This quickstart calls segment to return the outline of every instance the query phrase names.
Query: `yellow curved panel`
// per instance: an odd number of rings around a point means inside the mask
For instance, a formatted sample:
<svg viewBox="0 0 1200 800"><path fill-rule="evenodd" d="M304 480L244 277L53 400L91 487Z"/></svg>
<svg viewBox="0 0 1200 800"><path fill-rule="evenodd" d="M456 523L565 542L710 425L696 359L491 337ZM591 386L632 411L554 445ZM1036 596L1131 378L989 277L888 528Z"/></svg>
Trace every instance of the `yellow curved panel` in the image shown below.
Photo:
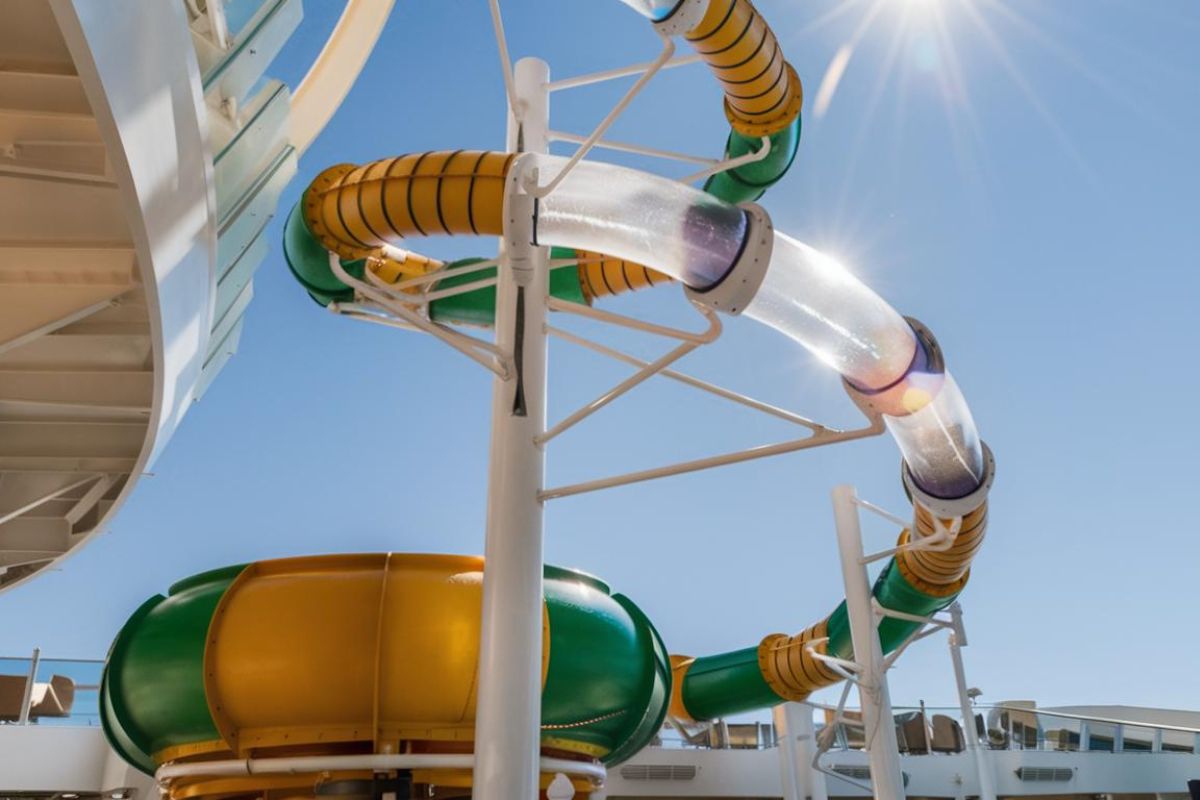
<svg viewBox="0 0 1200 800"><path fill-rule="evenodd" d="M398 743L400 739L471 740L473 733L484 561L476 556L380 555L339 555L281 560L251 565L232 584L213 615L205 656L205 682L210 711L228 748L241 755L264 748L345 742ZM549 663L549 619L543 605L543 684Z"/></svg>

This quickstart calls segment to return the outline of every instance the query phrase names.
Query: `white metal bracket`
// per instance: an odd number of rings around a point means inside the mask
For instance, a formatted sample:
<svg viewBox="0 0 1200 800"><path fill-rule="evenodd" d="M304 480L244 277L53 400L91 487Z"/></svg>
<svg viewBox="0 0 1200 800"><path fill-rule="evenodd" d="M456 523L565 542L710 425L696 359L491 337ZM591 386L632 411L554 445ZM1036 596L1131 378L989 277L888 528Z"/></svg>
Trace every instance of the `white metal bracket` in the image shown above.
<svg viewBox="0 0 1200 800"><path fill-rule="evenodd" d="M526 188L535 198L542 198L551 193L569 173L590 151L632 101L650 81L671 59L675 51L674 41L668 36L660 35L662 45L659 55L639 77L634 84L617 103L576 150L559 172L545 185L538 184L534 175L533 183L526 183Z"/></svg>
<svg viewBox="0 0 1200 800"><path fill-rule="evenodd" d="M878 435L885 430L880 416L869 417L867 426L846 430L831 428L799 415L667 368L672 364L701 345L716 341L721 331L719 320L710 309L693 302L693 306L710 325L704 332L694 333L667 327L590 307L550 298L547 305L550 309L621 327L640 331L683 342L678 346L653 362L644 361L576 334L551 326L546 327L549 334L627 364L638 367L638 371L547 430L538 440L545 443L655 375L662 375L699 390L805 428L809 433L800 438L578 483L549 488L538 494L542 501L606 489L715 467Z"/></svg>
<svg viewBox="0 0 1200 800"><path fill-rule="evenodd" d="M410 303L396 298L394 294L381 288L355 278L345 271L337 255L329 253L329 266L338 279L369 300L383 317L390 315L414 329L431 335L505 379L510 373L511 354L503 354L495 344L462 333L422 316ZM362 319L363 304L356 304L352 316ZM330 308L336 313L342 313L345 306L331 303Z"/></svg>

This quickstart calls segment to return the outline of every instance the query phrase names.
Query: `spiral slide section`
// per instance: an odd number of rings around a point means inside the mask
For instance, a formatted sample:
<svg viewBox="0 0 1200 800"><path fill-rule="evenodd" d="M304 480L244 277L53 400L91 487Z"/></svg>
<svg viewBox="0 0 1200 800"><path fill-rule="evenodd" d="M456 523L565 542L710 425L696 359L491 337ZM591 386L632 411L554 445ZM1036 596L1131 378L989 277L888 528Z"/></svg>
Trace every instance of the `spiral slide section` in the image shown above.
<svg viewBox="0 0 1200 800"><path fill-rule="evenodd" d="M478 151L429 152L330 167L314 178L286 223L284 253L301 286L322 305L356 296L330 267L331 254L357 279L368 273L387 283L455 266L411 252L413 239L434 234L502 236L507 216L530 207L535 238L570 266L551 270L549 292L577 304L677 281L692 300L729 315L745 314L789 337L839 373L850 396L867 414L883 420L900 448L914 517L872 589L881 607L922 617L948 606L963 589L984 536L993 463L934 336L919 322L902 316L833 259L775 229L766 211L753 202L789 169L799 141L802 89L770 29L747 0L625 0L665 33L683 35L719 79L731 128L726 154L739 155L769 144L768 157L714 177L700 188L614 165L580 161L548 195L531 205L511 202L537 176L558 175L567 160L556 156ZM472 746L482 561L457 556L314 556L196 575L141 607L113 646L102 692L104 728L119 751L144 770L216 759L376 753L470 753ZM773 633L744 649L705 657L670 656L638 607L587 575L546 568L542 755L617 764L646 743L667 714L685 723L801 699L840 680L821 657L854 658L845 602L796 635ZM179 798L312 786L313 776L298 774L171 782L169 795ZM495 289L481 289L430 303L430 318L452 324L491 325ZM894 651L918 624L889 617L878 626L883 650ZM464 772L412 777L416 783L462 786L471 778ZM448 273L441 287L461 279Z"/></svg>
<svg viewBox="0 0 1200 800"><path fill-rule="evenodd" d="M736 206L678 182L613 165L583 161L537 207L535 228L539 244L596 251L626 262L644 263L684 284L693 299L729 314L745 314L787 335L842 374L848 394L865 410L882 417L903 453L905 487L914 504L914 524L900 534L900 547L933 536L939 527L957 530L947 548L903 550L886 566L873 590L883 608L924 616L948 606L962 590L985 532L992 461L934 337L919 323L904 318L836 261L772 228L768 215L756 205ZM384 245L396 246L424 233L500 235L503 228L503 191L512 170L556 174L566 159L550 156L459 151L415 154L355 167L341 165L322 172L305 193L297 217L311 249L366 266ZM812 652L848 659L853 656L844 602L833 613L795 636L771 634L754 647L710 657L675 659L672 714L682 720L701 720L804 697L841 679ZM879 628L885 652L895 649L918 625L889 617Z"/></svg>
<svg viewBox="0 0 1200 800"><path fill-rule="evenodd" d="M914 504L914 523L899 536L902 548L934 535L939 527L957 530L948 547L902 550L885 568L873 590L883 607L924 616L949 605L963 588L986 529L986 498L992 475L991 460L933 335L919 323L904 318L836 261L773 228L766 211L750 203L773 181L765 180L750 194L733 190L748 182L734 172L700 190L663 178L612 165L582 161L535 209L538 244L555 246L556 253L600 254L579 265L573 281L552 277L551 293L579 301L672 280L682 282L693 299L730 314L744 314L784 333L839 372L851 397L870 414L881 416L903 452L906 489ZM286 250L294 273L313 295L336 300L354 295L329 271L327 253L335 253L354 274L369 269L392 281L403 272L380 250L429 233L501 235L505 194L511 171L557 175L565 160L551 156L458 151L412 154L359 166L337 165L316 177L289 221ZM769 29L747 0L712 0L708 4L685 1L663 11L652 2L630 3L662 26L678 15L700 17L684 34L721 80L732 130L729 153L748 147L745 137L788 135L798 142L801 89ZM753 647L709 657L676 659L671 713L681 720L699 720L802 698L840 678L813 653L853 657L844 602L829 615L795 636L772 634ZM895 649L917 625L889 617L879 628L885 652ZM781 146L783 174L796 151Z"/></svg>
<svg viewBox="0 0 1200 800"><path fill-rule="evenodd" d="M589 258L575 270L554 270L550 285L553 295L580 303L624 290L679 280L694 299L729 314L744 314L792 338L842 375L847 392L862 409L883 419L903 454L905 490L914 503L913 524L899 535L900 552L888 563L873 588L882 607L923 617L947 606L961 593L985 534L993 462L935 338L923 325L898 313L835 260L773 228L766 211L746 201L758 198L791 164L799 136L800 82L779 51L778 42L748 0L662 3L649 0L627 1L658 25L677 24L720 80L732 129L727 153L745 152L753 136L781 137L778 162L758 168L778 173L755 181L737 171L709 181L703 191L657 176L603 163L581 162L537 205L534 228L539 244L553 246L556 258L572 252ZM555 156L459 151L405 155L360 166L338 165L318 175L290 217L284 247L296 278L321 302L354 296L328 268L328 253L335 253L354 275L368 269L393 282L403 271L380 250L430 233L501 235L506 185L512 171L556 175L566 160ZM773 633L747 649L701 658L675 657L671 714L680 720L702 720L804 697L841 679L813 653L849 659L853 656L845 602L796 636ZM914 631L918 624L887 617L879 627L883 650L890 653ZM487 314L467 311L472 294L452 309L432 303L431 316L449 321L488 322ZM954 531L948 543L929 550L911 547L943 529Z"/></svg>

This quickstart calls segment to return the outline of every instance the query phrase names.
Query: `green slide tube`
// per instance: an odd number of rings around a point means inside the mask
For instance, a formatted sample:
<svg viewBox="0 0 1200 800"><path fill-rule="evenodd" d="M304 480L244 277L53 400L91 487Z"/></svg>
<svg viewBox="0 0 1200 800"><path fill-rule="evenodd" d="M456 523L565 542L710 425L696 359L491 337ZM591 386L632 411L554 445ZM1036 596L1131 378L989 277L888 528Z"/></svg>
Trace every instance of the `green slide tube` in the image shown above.
<svg viewBox="0 0 1200 800"><path fill-rule="evenodd" d="M294 277L318 305L327 306L333 302L348 302L354 299L354 290L342 283L329 267L329 253L309 231L297 203L289 214L284 230L284 251L287 264ZM442 323L476 325L490 327L494 322L495 287L486 287L475 291L434 300L429 309L431 319ZM572 263L552 270L550 276L550 294L556 298L582 304L585 300L576 265ZM443 289L495 276L497 271L492 268L441 279L432 288ZM363 280L365 273L365 259L344 260L340 264L353 277ZM574 251L564 248L553 248L552 259L574 258ZM447 264L447 269L481 262L483 258L467 258Z"/></svg>
<svg viewBox="0 0 1200 800"><path fill-rule="evenodd" d="M756 201L787 173L795 159L801 136L801 116L797 116L789 126L778 132L769 136L770 150L765 158L714 175L708 178L703 188L708 193L726 202L737 204ZM740 157L758 150L763 145L760 138L745 136L732 129L726 143L724 158L729 159Z"/></svg>
<svg viewBox="0 0 1200 800"><path fill-rule="evenodd" d="M759 667L756 646L744 649L696 659L685 674L681 696L688 711L696 720L705 720L772 706L787 700L774 692L766 682ZM905 579L892 558L876 580L871 593L882 607L919 616L928 616L949 606L959 595L936 597L917 590ZM828 655L851 661L854 656L846 603L842 601L827 620ZM919 628L919 623L885 616L878 626L881 647L885 655L892 652Z"/></svg>

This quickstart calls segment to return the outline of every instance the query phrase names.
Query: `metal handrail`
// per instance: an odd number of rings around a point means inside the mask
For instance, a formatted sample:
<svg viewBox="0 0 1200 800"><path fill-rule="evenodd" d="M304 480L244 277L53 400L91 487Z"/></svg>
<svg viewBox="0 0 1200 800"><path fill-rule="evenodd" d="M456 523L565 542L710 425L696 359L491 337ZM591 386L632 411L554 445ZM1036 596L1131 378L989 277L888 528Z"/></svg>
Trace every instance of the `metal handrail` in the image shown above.
<svg viewBox="0 0 1200 800"><path fill-rule="evenodd" d="M104 665L105 660L101 658L64 658L41 656L40 659L43 662L68 663L74 663ZM10 661L17 662L28 662L32 659L30 655L23 655L19 656L0 656L0 662Z"/></svg>
<svg viewBox="0 0 1200 800"><path fill-rule="evenodd" d="M997 704L986 708L1004 711L1021 712L1082 721L1142 728L1166 730L1196 734L1200 734L1200 727L1183 726L1170 724L1083 715L1038 708L1030 708Z"/></svg>

